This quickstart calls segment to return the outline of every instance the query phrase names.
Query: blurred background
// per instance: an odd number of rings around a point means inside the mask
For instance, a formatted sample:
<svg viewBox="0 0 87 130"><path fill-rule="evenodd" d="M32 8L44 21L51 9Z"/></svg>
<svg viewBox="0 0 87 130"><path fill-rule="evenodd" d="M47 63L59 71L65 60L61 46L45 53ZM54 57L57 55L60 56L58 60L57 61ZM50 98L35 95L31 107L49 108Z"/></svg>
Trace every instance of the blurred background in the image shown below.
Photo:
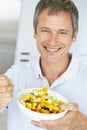
<svg viewBox="0 0 87 130"><path fill-rule="evenodd" d="M28 63L30 59L31 58L35 58L39 56L39 54L37 50L35 40L33 37L33 20L34 8L39 0L0 0L0 74L5 72L12 64L17 63ZM84 63L85 64L87 64L87 24L86 25L87 21L87 0L73 0L77 6L80 15L79 22L79 34L76 43L73 44L71 49L70 51L78 57L80 61ZM7 130L7 111L3 112L5 113L0 114L0 130Z"/></svg>
<svg viewBox="0 0 87 130"><path fill-rule="evenodd" d="M15 50L17 37L17 33L19 22L20 13L21 1L19 0L0 0L0 73L4 73L13 63L14 62Z"/></svg>
<svg viewBox="0 0 87 130"><path fill-rule="evenodd" d="M21 1L19 0L0 0L0 74L4 73L14 62L15 57L16 43L17 39L17 35L19 23L20 16L21 6ZM7 130L7 122L8 112L7 109L4 113L0 113L0 130Z"/></svg>

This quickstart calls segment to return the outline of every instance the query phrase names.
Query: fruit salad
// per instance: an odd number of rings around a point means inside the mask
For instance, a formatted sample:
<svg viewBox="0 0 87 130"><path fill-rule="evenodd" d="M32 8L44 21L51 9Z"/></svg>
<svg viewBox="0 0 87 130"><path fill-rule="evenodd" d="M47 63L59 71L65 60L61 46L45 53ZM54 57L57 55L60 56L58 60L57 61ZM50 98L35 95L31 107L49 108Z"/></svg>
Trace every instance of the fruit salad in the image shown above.
<svg viewBox="0 0 87 130"><path fill-rule="evenodd" d="M27 108L34 111L46 114L56 114L64 111L61 107L64 103L64 102L57 99L56 97L49 95L48 90L49 89L45 87L41 89L33 89L32 92L28 93L29 94L24 95L20 102Z"/></svg>

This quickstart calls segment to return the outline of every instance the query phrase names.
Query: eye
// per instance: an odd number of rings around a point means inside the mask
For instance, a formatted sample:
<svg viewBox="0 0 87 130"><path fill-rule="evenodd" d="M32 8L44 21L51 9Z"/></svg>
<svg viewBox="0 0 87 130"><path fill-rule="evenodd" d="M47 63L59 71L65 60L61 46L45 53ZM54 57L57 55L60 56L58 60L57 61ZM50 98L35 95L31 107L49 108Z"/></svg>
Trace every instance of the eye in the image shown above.
<svg viewBox="0 0 87 130"><path fill-rule="evenodd" d="M44 29L42 29L41 32L51 33L49 32L51 31Z"/></svg>
<svg viewBox="0 0 87 130"><path fill-rule="evenodd" d="M41 32L47 32L47 30L41 30Z"/></svg>
<svg viewBox="0 0 87 130"><path fill-rule="evenodd" d="M63 34L67 35L67 32L65 31L60 31L59 34Z"/></svg>

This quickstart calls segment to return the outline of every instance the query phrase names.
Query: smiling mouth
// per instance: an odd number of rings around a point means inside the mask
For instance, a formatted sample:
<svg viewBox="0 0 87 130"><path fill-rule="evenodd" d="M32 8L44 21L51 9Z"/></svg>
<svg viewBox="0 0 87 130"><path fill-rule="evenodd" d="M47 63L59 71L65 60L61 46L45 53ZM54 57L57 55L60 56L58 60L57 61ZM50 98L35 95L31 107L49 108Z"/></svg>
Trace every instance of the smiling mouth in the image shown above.
<svg viewBox="0 0 87 130"><path fill-rule="evenodd" d="M46 47L45 45L45 48L46 50L51 52L55 52L59 51L62 47Z"/></svg>

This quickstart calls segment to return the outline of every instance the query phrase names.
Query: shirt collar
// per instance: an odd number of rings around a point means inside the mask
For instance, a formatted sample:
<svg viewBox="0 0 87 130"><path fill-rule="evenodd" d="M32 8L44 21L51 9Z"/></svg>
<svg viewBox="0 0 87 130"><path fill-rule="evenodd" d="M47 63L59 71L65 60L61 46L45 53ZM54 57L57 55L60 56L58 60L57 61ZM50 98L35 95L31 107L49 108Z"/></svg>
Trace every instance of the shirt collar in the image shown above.
<svg viewBox="0 0 87 130"><path fill-rule="evenodd" d="M32 65L32 69L34 73L35 78L38 78L36 79L43 77L42 74L40 66L40 56L35 59L31 61L33 62L31 63Z"/></svg>
<svg viewBox="0 0 87 130"><path fill-rule="evenodd" d="M71 61L68 68L66 70L58 79L63 79L63 81L66 80L71 81L75 80L78 72L79 66L79 62L75 57L75 56L70 54L71 56ZM32 68L34 72L35 78L43 78L43 77L40 66L40 57L39 57L32 62L32 67L34 68Z"/></svg>
<svg viewBox="0 0 87 130"><path fill-rule="evenodd" d="M75 57L74 55L71 55L71 61L68 67L64 73L63 72L62 77L64 80L73 81L76 79L78 72L79 66L79 62Z"/></svg>

